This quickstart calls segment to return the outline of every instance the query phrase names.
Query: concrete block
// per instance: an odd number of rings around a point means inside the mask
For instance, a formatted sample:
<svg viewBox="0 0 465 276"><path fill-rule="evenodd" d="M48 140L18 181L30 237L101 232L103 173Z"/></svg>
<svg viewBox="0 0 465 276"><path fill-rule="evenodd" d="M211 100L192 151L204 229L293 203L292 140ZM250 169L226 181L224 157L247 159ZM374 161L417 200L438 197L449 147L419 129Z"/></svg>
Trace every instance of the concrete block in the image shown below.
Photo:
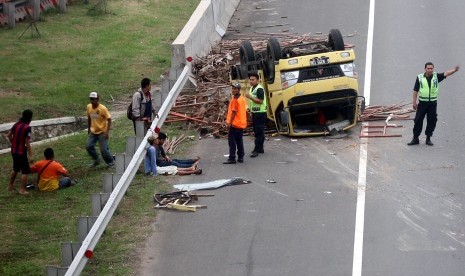
<svg viewBox="0 0 465 276"><path fill-rule="evenodd" d="M64 276L66 273L68 269L68 267L64 267L52 266L48 265L47 267L46 265L46 275L49 276Z"/></svg>
<svg viewBox="0 0 465 276"><path fill-rule="evenodd" d="M15 26L15 5L12 3L3 3L3 12L8 18L8 27L10 28L14 28Z"/></svg>
<svg viewBox="0 0 465 276"><path fill-rule="evenodd" d="M92 216L99 216L100 213L103 209L111 194L109 193L99 193L97 194L93 194L92 197Z"/></svg>
<svg viewBox="0 0 465 276"><path fill-rule="evenodd" d="M80 242L68 242L64 243L61 243L61 250L62 262L61 266L64 267L69 267L80 248L82 243Z"/></svg>
<svg viewBox="0 0 465 276"><path fill-rule="evenodd" d="M66 13L66 10L67 0L59 0L59 9L61 13Z"/></svg>
<svg viewBox="0 0 465 276"><path fill-rule="evenodd" d="M145 125L143 121L137 121L135 122L136 126L136 137L145 137L146 132L145 131Z"/></svg>
<svg viewBox="0 0 465 276"><path fill-rule="evenodd" d="M118 173L123 174L125 170L131 161L133 156L134 155L120 154L116 154L116 158L115 163L116 173Z"/></svg>
<svg viewBox="0 0 465 276"><path fill-rule="evenodd" d="M135 155L134 154L137 148L136 141L136 137L126 137L126 145L125 154L131 155Z"/></svg>
<svg viewBox="0 0 465 276"><path fill-rule="evenodd" d="M78 227L78 240L79 242L83 242L85 239L85 238L91 229L98 217L96 216L85 216L81 217L78 217L77 225Z"/></svg>
<svg viewBox="0 0 465 276"><path fill-rule="evenodd" d="M106 193L112 193L114 189L118 183L122 176L122 174L120 173L104 173L104 181L103 192Z"/></svg>

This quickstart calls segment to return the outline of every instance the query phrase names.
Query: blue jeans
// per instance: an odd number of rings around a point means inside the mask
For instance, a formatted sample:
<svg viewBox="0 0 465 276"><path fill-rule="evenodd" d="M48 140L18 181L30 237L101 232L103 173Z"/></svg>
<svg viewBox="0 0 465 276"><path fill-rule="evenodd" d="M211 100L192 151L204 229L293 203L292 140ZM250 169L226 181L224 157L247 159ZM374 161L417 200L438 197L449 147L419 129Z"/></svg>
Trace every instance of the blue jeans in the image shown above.
<svg viewBox="0 0 465 276"><path fill-rule="evenodd" d="M165 161L165 160L157 162L157 165L161 167L166 166L175 166L179 168L188 168L192 166L196 161L192 159L172 159L171 162Z"/></svg>
<svg viewBox="0 0 465 276"><path fill-rule="evenodd" d="M59 181L59 189L61 189L66 188L71 186L72 182L70 178L68 177L62 177Z"/></svg>
<svg viewBox="0 0 465 276"><path fill-rule="evenodd" d="M114 160L108 146L108 142L104 135L105 134L96 134L90 133L88 137L87 142L86 149L88 153L94 161L98 161L99 157L95 149L95 145L98 141L99 144L100 152L104 161L108 164L114 163Z"/></svg>

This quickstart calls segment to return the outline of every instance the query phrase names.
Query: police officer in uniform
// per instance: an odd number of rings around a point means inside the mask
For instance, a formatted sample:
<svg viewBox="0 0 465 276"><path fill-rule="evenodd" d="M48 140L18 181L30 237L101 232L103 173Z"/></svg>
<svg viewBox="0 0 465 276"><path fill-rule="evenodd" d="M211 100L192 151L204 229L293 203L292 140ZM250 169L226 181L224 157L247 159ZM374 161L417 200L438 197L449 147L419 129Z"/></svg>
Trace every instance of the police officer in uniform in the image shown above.
<svg viewBox="0 0 465 276"><path fill-rule="evenodd" d="M257 157L260 153L264 153L264 147L265 135L264 130L267 117L266 111L267 109L267 103L264 89L259 83L259 78L258 73L254 72L249 74L249 82L251 86L249 93L244 95L246 98L250 99L249 107L252 114L253 128L255 139L255 146L250 156L251 158Z"/></svg>
<svg viewBox="0 0 465 276"><path fill-rule="evenodd" d="M427 137L425 143L430 146L434 145L431 140L431 137L435 129L437 120L437 101L439 89L439 83L447 77L453 74L459 70L459 66L454 66L456 67L443 73L438 73L434 72L434 64L428 61L425 65L425 73L417 76L413 91L413 108L416 112L413 131L413 139L406 145L415 145L419 144L419 135L421 134L423 126L423 121L426 114L427 120L427 124L425 134Z"/></svg>

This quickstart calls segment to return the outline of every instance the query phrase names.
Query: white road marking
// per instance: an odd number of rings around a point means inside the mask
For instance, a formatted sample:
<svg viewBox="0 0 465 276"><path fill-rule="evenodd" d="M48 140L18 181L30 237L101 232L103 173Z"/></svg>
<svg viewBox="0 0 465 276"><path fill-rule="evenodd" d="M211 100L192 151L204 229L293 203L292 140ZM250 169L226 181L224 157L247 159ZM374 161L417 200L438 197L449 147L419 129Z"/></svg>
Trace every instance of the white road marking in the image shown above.
<svg viewBox="0 0 465 276"><path fill-rule="evenodd" d="M360 157L359 166L358 183L355 225L354 246L352 276L362 276L363 247L364 223L365 209L366 181L367 157L367 146L368 138L360 138ZM368 107L370 101L371 83L372 55L374 20L375 4L375 0L370 0L369 15L366 58L364 88L365 103ZM363 123L364 126L369 124L367 123Z"/></svg>

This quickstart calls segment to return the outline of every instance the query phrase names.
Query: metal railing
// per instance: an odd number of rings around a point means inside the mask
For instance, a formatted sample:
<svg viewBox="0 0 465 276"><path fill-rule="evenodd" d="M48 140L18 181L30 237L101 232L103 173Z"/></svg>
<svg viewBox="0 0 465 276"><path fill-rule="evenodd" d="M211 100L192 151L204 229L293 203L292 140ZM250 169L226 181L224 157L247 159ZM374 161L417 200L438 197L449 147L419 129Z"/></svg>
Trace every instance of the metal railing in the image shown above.
<svg viewBox="0 0 465 276"><path fill-rule="evenodd" d="M94 249L107 226L120 202L133 179L139 167L145 156L147 142L147 138L152 135L149 130L142 141L125 171L110 196L105 206L87 235L75 257L68 269L65 275L69 276L74 275L80 275L90 257L92 257ZM177 97L183 88L189 76L191 66L188 63L184 68L171 90L168 96L163 103L158 113L159 117L154 120L151 126L151 130L161 126L167 117Z"/></svg>

